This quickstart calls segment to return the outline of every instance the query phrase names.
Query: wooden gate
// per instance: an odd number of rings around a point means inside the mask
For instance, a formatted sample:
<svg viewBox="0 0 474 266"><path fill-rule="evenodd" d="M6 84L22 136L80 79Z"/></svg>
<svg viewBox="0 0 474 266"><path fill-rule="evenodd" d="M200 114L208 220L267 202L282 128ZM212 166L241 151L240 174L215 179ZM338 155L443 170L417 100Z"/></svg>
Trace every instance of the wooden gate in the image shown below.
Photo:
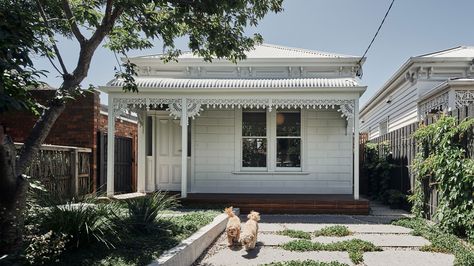
<svg viewBox="0 0 474 266"><path fill-rule="evenodd" d="M114 176L115 174L114 187L115 193L127 193L132 192L132 138L115 136L115 149ZM98 167L98 182L97 190L104 192L106 191L107 170L107 133L99 132L98 135L98 158L99 162Z"/></svg>

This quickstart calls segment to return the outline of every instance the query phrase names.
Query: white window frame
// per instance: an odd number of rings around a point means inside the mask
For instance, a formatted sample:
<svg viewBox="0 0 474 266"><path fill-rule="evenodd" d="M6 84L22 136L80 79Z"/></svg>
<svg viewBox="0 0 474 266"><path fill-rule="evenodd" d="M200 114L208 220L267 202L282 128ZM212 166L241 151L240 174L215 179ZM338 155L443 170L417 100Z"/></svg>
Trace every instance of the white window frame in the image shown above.
<svg viewBox="0 0 474 266"><path fill-rule="evenodd" d="M243 145L242 126L243 118L242 120L243 109L236 109L235 112L235 156L234 167L236 172L249 172L286 173L284 172L293 173L303 172L304 168L306 151L304 147L306 131L305 126L305 119L306 117L304 108L293 110L274 110L271 112L265 110L266 114L267 136L266 135L267 143L267 167L243 167L242 165ZM277 146L276 143L277 139L276 132L276 115L278 111L285 112L300 112L300 136L295 138L300 138L300 167L276 167ZM293 138L292 136L287 138Z"/></svg>
<svg viewBox="0 0 474 266"><path fill-rule="evenodd" d="M266 134L263 138L263 136L243 136L242 134L242 130L243 116L244 110L240 109L241 113L240 126L240 142L239 140L240 146L240 158L239 156L240 164L239 162L241 171L254 171L258 172L261 171L263 172L268 171L269 165L269 140L268 115L268 111L264 110L255 110L254 112L266 113ZM244 138L249 139L266 139L266 167L244 167L242 158L243 154L243 140Z"/></svg>
<svg viewBox="0 0 474 266"><path fill-rule="evenodd" d="M275 171L284 172L298 172L302 171L303 155L302 146L303 148L303 127L302 123L303 119L302 115L302 111L301 109L298 109L294 110L277 110L272 113L274 113L274 117L272 120L275 124L273 129L272 130L274 134L274 138L272 142L274 146L274 151L271 156L274 156L273 165L275 167ZM296 139L300 139L300 167L277 167L277 158L276 160L277 154L277 142L278 138ZM291 112L300 114L300 134L298 137L294 136L277 136L276 117L279 112L282 112L291 113Z"/></svg>

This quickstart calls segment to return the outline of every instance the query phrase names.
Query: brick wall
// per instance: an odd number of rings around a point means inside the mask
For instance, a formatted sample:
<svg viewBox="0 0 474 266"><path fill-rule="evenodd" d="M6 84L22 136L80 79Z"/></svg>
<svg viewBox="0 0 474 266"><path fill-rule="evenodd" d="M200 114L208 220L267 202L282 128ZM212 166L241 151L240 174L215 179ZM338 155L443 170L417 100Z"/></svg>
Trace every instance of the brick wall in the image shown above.
<svg viewBox="0 0 474 266"><path fill-rule="evenodd" d="M96 185L97 175L97 165L98 161L97 154L97 143L98 139L97 134L98 130L106 131L107 127L107 116L100 113L100 103L99 92L88 94L68 103L64 111L57 120L45 141L45 144L61 145L92 148L92 172L94 189ZM0 123L5 124L7 128L7 134L11 136L15 142L24 142L26 138L29 134L34 124L38 118L27 112L14 111L8 113L0 114ZM132 168L132 184L136 184L136 162L137 124L132 123L116 119L116 135L130 137L133 139L132 156L133 163ZM35 99L42 104L46 104L47 99L51 99L54 96L55 90L31 90L32 94ZM133 189L137 185L132 185Z"/></svg>

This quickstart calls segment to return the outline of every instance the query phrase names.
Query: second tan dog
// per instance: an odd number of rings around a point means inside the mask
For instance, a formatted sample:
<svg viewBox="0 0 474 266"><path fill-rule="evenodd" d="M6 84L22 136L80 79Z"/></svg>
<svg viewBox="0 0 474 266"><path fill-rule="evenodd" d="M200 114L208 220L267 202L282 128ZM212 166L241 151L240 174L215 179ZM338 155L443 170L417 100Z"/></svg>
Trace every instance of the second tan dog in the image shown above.
<svg viewBox="0 0 474 266"><path fill-rule="evenodd" d="M257 241L258 229L258 221L260 221L260 214L257 212L253 211L252 210L248 216L248 220L245 224L242 231L242 237L241 241L246 250L249 250L254 249Z"/></svg>
<svg viewBox="0 0 474 266"><path fill-rule="evenodd" d="M227 223L226 230L228 242L228 246L230 247L234 245L234 243L239 241L241 230L241 223L240 218L233 213L233 207L227 207L229 208L225 208L225 214L226 212L229 218Z"/></svg>

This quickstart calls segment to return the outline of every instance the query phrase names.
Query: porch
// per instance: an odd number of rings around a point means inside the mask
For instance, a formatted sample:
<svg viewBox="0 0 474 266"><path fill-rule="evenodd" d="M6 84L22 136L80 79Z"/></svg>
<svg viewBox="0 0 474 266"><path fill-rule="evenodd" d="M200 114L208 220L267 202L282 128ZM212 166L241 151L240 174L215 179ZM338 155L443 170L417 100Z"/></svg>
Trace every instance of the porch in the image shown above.
<svg viewBox="0 0 474 266"><path fill-rule="evenodd" d="M182 205L193 205L197 204L201 205L218 205L233 206L240 209L242 214L246 214L252 210L256 210L262 213L269 214L346 214L365 215L369 214L370 208L368 200L363 198L355 200L353 195L349 194L279 194L238 194L216 193L188 193L187 198L181 199Z"/></svg>

